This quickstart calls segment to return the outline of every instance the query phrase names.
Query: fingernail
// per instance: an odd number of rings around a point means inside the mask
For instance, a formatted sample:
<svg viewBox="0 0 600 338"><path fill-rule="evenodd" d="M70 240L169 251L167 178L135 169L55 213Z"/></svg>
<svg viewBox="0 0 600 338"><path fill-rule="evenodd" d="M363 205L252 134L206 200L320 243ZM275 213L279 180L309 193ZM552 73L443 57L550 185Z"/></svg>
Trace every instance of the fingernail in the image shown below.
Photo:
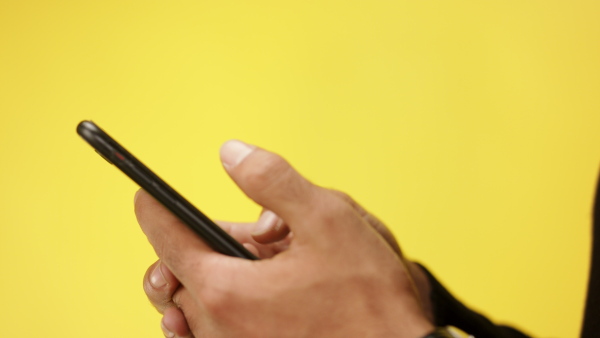
<svg viewBox="0 0 600 338"><path fill-rule="evenodd" d="M264 234L272 230L277 230L284 223L276 214L269 210L265 210L262 214L257 222L253 231L251 235L259 236Z"/></svg>
<svg viewBox="0 0 600 338"><path fill-rule="evenodd" d="M138 189L135 194L134 197L134 204L136 203L138 196L140 193L140 191L143 189Z"/></svg>
<svg viewBox="0 0 600 338"><path fill-rule="evenodd" d="M256 148L238 140L230 140L223 144L220 151L222 163L226 169L231 169L233 168L243 161L243 159L249 155L249 154Z"/></svg>
<svg viewBox="0 0 600 338"><path fill-rule="evenodd" d="M150 276L150 282L152 286L156 288L160 288L166 285L168 283L167 282L161 270L161 263L159 262L156 266L152 272Z"/></svg>
<svg viewBox="0 0 600 338"><path fill-rule="evenodd" d="M160 322L161 328L165 337L170 338L174 338L175 336L175 334L167 329L165 326L163 321L161 319L161 324Z"/></svg>

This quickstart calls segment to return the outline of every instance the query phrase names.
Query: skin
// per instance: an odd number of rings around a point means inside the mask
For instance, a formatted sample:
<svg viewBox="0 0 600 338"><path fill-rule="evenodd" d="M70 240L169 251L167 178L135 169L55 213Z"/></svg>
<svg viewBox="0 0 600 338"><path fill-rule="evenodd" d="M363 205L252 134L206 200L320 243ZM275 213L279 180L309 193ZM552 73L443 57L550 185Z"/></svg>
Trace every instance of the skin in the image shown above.
<svg viewBox="0 0 600 338"><path fill-rule="evenodd" d="M164 207L144 191L136 193L135 208L139 224L157 253L159 260L149 268L144 278L144 288L151 302L163 315L161 326L166 337L411 337L421 337L433 330L430 306L427 301L428 289L425 276L416 265L405 260L393 236L385 226L345 194L313 185L299 174L280 156L238 141L229 141L221 148L221 159L227 172L244 193L265 209L256 224L220 223L231 235L260 257L260 261L251 261L225 256L214 252Z"/></svg>

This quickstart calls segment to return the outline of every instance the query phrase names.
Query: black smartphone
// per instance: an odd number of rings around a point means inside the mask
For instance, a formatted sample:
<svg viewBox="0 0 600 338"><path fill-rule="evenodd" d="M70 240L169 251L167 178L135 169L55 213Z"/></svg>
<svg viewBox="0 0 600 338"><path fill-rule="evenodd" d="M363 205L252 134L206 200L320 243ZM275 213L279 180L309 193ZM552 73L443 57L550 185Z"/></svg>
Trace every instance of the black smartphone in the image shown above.
<svg viewBox="0 0 600 338"><path fill-rule="evenodd" d="M117 167L168 209L204 240L208 245L216 251L226 255L253 260L259 259L250 252L195 207L146 166L95 124L90 121L81 121L77 127L77 133L86 141L106 160Z"/></svg>

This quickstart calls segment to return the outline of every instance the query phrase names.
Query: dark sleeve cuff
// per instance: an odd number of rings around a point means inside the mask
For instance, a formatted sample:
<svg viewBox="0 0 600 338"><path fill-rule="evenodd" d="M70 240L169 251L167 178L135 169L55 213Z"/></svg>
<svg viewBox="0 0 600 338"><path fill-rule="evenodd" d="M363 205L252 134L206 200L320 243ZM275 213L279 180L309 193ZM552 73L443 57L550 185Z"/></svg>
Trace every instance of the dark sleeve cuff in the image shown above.
<svg viewBox="0 0 600 338"><path fill-rule="evenodd" d="M462 330L467 333L476 337L495 338L525 338L531 337L511 327L496 325L484 316L469 309L448 292L426 268L421 265L420 266L426 274L431 286L431 292L430 297L436 326L453 326Z"/></svg>

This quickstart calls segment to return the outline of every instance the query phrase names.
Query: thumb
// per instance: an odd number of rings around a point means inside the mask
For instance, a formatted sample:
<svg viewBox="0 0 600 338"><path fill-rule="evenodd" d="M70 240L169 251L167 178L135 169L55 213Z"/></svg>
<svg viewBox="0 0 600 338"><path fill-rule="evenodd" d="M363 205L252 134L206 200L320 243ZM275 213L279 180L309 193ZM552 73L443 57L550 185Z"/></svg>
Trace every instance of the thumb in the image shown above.
<svg viewBox="0 0 600 338"><path fill-rule="evenodd" d="M237 140L230 140L223 145L220 152L223 165L230 176L245 194L264 208L272 211L287 223L296 236L300 236L304 230L304 225L299 228L298 224L306 224L307 227L316 226L320 222L306 222L306 220L318 210L319 202L326 193L326 190L316 186L303 177L284 159L279 155Z"/></svg>

